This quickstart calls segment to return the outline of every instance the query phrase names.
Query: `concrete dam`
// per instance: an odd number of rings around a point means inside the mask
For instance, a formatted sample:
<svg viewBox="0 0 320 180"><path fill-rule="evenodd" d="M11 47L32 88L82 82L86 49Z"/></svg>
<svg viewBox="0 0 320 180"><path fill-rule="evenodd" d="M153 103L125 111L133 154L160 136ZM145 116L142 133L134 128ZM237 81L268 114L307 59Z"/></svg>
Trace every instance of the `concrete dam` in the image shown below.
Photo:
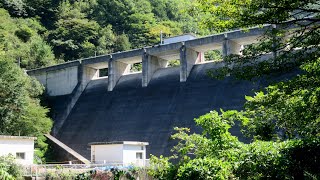
<svg viewBox="0 0 320 180"><path fill-rule="evenodd" d="M265 26L261 28L254 28L244 32L240 30L201 38L193 39L182 42L176 42L123 52L89 58L49 67L28 71L29 75L35 77L45 86L48 96L54 122L53 136L76 151L83 156L90 159L90 151L88 143L95 142L124 141L141 141L151 143L147 148L147 154L160 155L169 155L171 147L177 143L169 138L174 132L173 127L186 127L191 128L193 132L200 132L200 128L195 126L194 119L212 110L228 110L232 109L241 110L245 101L245 95L253 95L255 90L267 86L270 80L275 81L291 78L294 72L269 78L263 78L253 82L242 80L236 80L232 75L223 80L219 80L208 77L207 71L216 69L222 66L223 62L203 62L202 54L209 50L221 49L224 57L230 54L239 54L243 45L255 43L261 34L272 26ZM129 73L130 65L142 61L142 73ZM167 67L167 62L173 59L180 59L180 67ZM230 132L245 141L240 132L239 128L233 127ZM108 68L108 77L99 77L99 69Z"/></svg>

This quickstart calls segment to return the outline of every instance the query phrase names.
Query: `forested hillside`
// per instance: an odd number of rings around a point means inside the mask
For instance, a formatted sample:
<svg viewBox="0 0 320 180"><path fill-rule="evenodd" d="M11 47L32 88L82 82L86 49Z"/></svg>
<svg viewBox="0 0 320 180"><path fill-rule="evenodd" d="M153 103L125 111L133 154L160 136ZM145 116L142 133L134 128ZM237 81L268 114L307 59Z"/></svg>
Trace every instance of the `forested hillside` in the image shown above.
<svg viewBox="0 0 320 180"><path fill-rule="evenodd" d="M198 28L196 20L198 18L190 15L187 10L192 4L192 0L77 0L58 0L54 1L48 0L4 0L0 2L0 16L1 26L0 53L20 63L21 67L29 69L51 65L60 62L131 49L156 44L160 42L160 32L162 31L165 37L172 36L184 33L193 33L199 35L204 35L211 32Z"/></svg>
<svg viewBox="0 0 320 180"><path fill-rule="evenodd" d="M48 117L49 109L45 108L40 100L42 96L44 89L36 80L26 75L24 69L33 69L82 58L157 44L160 42L160 32L163 32L164 37L172 36L184 33L193 33L199 35L206 35L209 31L198 28L196 18L187 13L187 9L192 5L192 0L0 0L0 135L17 135L38 137L36 144L38 161L42 160L48 148L43 134L51 132L52 122Z"/></svg>
<svg viewBox="0 0 320 180"><path fill-rule="evenodd" d="M212 33L212 30L221 31L272 24L272 28L266 31L256 44L246 45L241 55L231 55L224 58L224 65L220 69L206 72L210 77L222 79L226 77L253 80L260 78L278 77L280 73L294 71L299 73L291 79L274 83L250 96L244 96L246 101L241 111L229 109L212 111L194 120L203 133L190 133L189 127L174 128L178 131L170 137L178 142L172 150L172 155L168 157L152 157L148 173L158 179L320 179L320 44L320 0L293 0L126 0L0 0L0 134L37 136L37 156L42 157L48 148L44 141L42 134L51 132L52 122L47 115L49 110L41 106L40 98L44 88L34 79L26 75L23 69L31 69L91 56L126 50L159 43L160 31L166 36L172 36L184 33L193 33L200 36ZM228 129L239 124L243 134L252 139L252 143L246 144L239 141L237 137L232 135ZM261 56L269 53L273 55L268 61L257 61ZM198 19L202 28L197 25Z"/></svg>

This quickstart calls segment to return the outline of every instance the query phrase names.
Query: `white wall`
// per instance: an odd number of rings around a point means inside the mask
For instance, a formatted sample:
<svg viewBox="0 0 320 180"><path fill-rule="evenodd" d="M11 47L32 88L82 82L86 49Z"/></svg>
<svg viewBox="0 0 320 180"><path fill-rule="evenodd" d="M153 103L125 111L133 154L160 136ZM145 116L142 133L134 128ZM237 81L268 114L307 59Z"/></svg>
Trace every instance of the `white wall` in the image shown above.
<svg viewBox="0 0 320 180"><path fill-rule="evenodd" d="M144 161L146 158L146 147L141 145L129 145L125 144L124 147L123 154L123 158L124 164L128 165L130 164L134 164L138 165ZM138 152L142 153L142 161L140 160L137 161L136 154L136 153L140 153ZM141 147L143 147L143 150L141 150ZM136 163L138 162L138 164Z"/></svg>
<svg viewBox="0 0 320 180"><path fill-rule="evenodd" d="M14 156L15 157L17 152L22 153L24 152L25 154L25 159L23 160L18 160L17 158L17 162L24 164L33 164L34 148L34 140L32 139L19 139L7 138L9 139L4 138L0 138L0 156L8 155L10 154Z"/></svg>
<svg viewBox="0 0 320 180"><path fill-rule="evenodd" d="M123 144L110 144L108 145L91 145L91 162L98 164L103 164L105 159L106 163L122 163L123 161ZM93 155L95 155L95 162L93 162Z"/></svg>
<svg viewBox="0 0 320 180"><path fill-rule="evenodd" d="M105 163L109 164L116 163L113 165L129 165L133 164L139 166L143 166L145 165L146 155L146 146L140 145L117 144L116 144L108 144L104 145L91 145L91 161L92 163L101 164ZM142 153L142 159L137 159L136 157L136 153ZM93 161L93 155L95 155L95 161ZM143 149L140 148L143 147Z"/></svg>

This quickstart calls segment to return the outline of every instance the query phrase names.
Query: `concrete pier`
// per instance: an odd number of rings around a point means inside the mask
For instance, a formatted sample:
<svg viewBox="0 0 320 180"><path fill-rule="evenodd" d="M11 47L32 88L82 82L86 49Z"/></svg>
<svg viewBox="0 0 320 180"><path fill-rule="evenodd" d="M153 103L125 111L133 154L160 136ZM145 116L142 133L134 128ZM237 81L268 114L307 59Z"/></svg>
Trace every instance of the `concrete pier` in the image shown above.
<svg viewBox="0 0 320 180"><path fill-rule="evenodd" d="M112 91L113 89L116 85L120 77L124 74L129 72L131 66L128 64L118 61L116 61L111 57L108 64L108 91Z"/></svg>
<svg viewBox="0 0 320 180"><path fill-rule="evenodd" d="M199 59L199 55L200 53L193 50L194 49L188 48L186 47L183 42L182 48L181 46L180 51L180 82L186 82L191 70L193 66Z"/></svg>
<svg viewBox="0 0 320 180"><path fill-rule="evenodd" d="M257 42L259 37L267 30L272 28L272 25L267 25L261 28L253 28L245 31L239 30L193 39L188 39L183 42L175 42L147 47L143 49L136 49L128 51L109 54L74 61L50 67L32 70L27 72L30 75L38 79L46 88L47 94L51 96L67 95L73 92L78 83L79 78L84 89L86 84L92 80L99 78L99 69L108 68L108 87L106 87L107 91L113 91L121 76L130 73L130 67L135 63L142 62L142 87L147 87L154 74L159 69L166 68L168 60L180 60L180 82L187 82L190 72L194 65L204 60L204 53L211 50L221 50L223 53L223 58L231 54L241 54L241 48L245 45L251 44ZM81 68L77 68L79 64L81 64Z"/></svg>
<svg viewBox="0 0 320 180"><path fill-rule="evenodd" d="M147 87L153 75L158 69L167 67L168 61L155 56L150 55L146 52L144 52L142 56L142 87Z"/></svg>
<svg viewBox="0 0 320 180"><path fill-rule="evenodd" d="M239 44L236 42L232 40L228 39L227 35L225 35L225 38L223 42L222 50L223 54L222 53L223 57L229 56L227 55L235 54L239 55L241 54L242 46L243 45Z"/></svg>

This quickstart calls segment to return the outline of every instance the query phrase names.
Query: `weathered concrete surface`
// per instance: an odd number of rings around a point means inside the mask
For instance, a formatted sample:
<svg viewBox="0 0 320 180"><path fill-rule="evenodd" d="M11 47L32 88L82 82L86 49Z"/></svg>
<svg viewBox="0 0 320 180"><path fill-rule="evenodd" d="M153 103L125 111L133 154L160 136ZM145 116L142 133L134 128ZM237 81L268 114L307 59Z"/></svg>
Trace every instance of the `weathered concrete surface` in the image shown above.
<svg viewBox="0 0 320 180"><path fill-rule="evenodd" d="M105 89L109 83L104 79L92 80L82 94L56 137L61 141L88 159L90 155L87 144L91 142L108 141L140 141L149 142L150 144L147 150L147 154L162 155L166 155L170 154L170 148L176 143L170 139L174 127L189 127L194 131L200 132L200 128L196 127L193 119L212 110L218 110L221 108L225 110L232 109L241 109L245 101L244 96L253 94L253 90L264 86L268 83L268 79L261 79L256 82L252 82L241 80L236 80L231 77L221 80L211 79L206 74L206 70L219 67L211 63L194 66L186 82L180 84L180 67L174 68L157 69L154 74L147 88L141 88L142 74L134 74L122 76L112 92L107 92ZM274 80L284 79L293 75L288 73L286 75L268 78ZM230 131L239 137L243 140L238 129L234 128ZM56 100L56 104L63 104L63 98ZM52 107L54 111L56 107Z"/></svg>
<svg viewBox="0 0 320 180"><path fill-rule="evenodd" d="M113 89L116 85L120 77L126 73L130 71L130 65L122 62L111 60L110 62L109 60L108 77L108 91L112 91Z"/></svg>
<svg viewBox="0 0 320 180"><path fill-rule="evenodd" d="M199 52L194 51L193 49L187 48L184 46L180 48L180 82L184 82L188 80L187 79L193 66L199 59Z"/></svg>
<svg viewBox="0 0 320 180"><path fill-rule="evenodd" d="M241 54L242 46L236 42L226 38L223 43L222 53L223 57L225 57L229 55L234 54L240 55Z"/></svg>
<svg viewBox="0 0 320 180"><path fill-rule="evenodd" d="M251 44L256 42L259 36L263 34L265 30L270 28L270 25L267 25L262 28L253 28L247 31L237 30L195 39L190 39L184 42L173 42L169 44L163 44L150 47L146 47L143 49L137 49L93 57L74 61L55 66L28 71L28 74L35 77L46 87L47 93L50 96L56 96L69 94L75 90L80 80L81 84L80 89L85 87L86 83L97 77L99 69L108 68L108 85L107 90L112 91L116 85L121 76L130 71L130 65L139 62L143 62L142 70L143 74L142 81L142 87L146 87L152 78L154 72L158 69L166 66L168 60L175 60L180 58L181 69L180 74L180 82L185 82L187 79L194 64L204 59L203 53L209 50L222 49L224 57L231 54L240 54L241 45ZM82 69L76 68L80 65Z"/></svg>
<svg viewBox="0 0 320 180"><path fill-rule="evenodd" d="M221 49L223 45L226 35L228 39L237 44L244 45L255 43L260 36L268 29L272 28L271 25L266 25L262 28L257 28L259 27L252 28L246 31L238 30L227 32L220 34L216 34L205 37L195 39L191 39L184 42L186 47L193 49L198 52L205 52L209 50ZM89 66L93 68L103 67L103 68L107 67L107 62L111 59L114 61L119 61L130 64L130 62L141 62L142 60L143 49L136 49L132 50L93 57L87 58L66 63L44 68L28 71L28 73L31 72L50 71L62 69L80 63L84 65ZM150 47L145 47L148 53L148 54L159 57L162 59L169 60L175 59L182 45L181 41L169 44L157 45Z"/></svg>
<svg viewBox="0 0 320 180"><path fill-rule="evenodd" d="M42 71L32 74L33 78L34 77L42 84L43 84L46 89L46 93L50 96L54 96L70 94L76 86L78 82L78 66L71 66L73 67L69 67L52 71L44 72Z"/></svg>
<svg viewBox="0 0 320 180"><path fill-rule="evenodd" d="M155 56L149 55L146 53L144 53L142 59L142 67L143 65L142 74L142 85L143 87L147 87L149 83L152 78L152 77L157 70L161 68L165 68L167 66L168 62L165 60L159 58Z"/></svg>

